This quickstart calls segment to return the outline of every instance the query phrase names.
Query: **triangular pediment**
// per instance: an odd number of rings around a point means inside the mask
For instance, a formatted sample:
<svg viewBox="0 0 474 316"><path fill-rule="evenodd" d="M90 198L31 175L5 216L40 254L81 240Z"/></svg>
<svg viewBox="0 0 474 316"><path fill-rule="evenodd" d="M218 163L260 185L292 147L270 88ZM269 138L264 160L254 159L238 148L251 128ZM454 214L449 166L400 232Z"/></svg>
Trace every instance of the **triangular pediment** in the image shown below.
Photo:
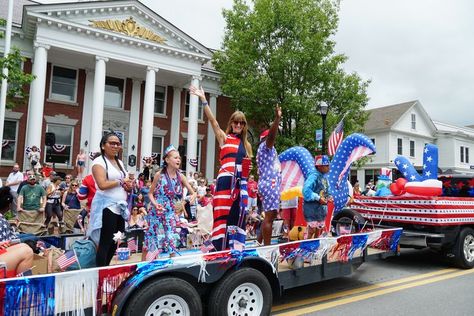
<svg viewBox="0 0 474 316"><path fill-rule="evenodd" d="M117 1L109 1L87 2L54 4L29 6L25 7L28 18L24 23L29 24L30 29L38 20L44 20L52 24L56 24L60 23L64 26L82 27L88 31L88 34L96 32L107 33L112 36L126 37L132 39L137 39L150 42L150 45L158 45L163 48L178 50L182 52L204 55L211 57L213 52L150 9L138 1Z"/></svg>

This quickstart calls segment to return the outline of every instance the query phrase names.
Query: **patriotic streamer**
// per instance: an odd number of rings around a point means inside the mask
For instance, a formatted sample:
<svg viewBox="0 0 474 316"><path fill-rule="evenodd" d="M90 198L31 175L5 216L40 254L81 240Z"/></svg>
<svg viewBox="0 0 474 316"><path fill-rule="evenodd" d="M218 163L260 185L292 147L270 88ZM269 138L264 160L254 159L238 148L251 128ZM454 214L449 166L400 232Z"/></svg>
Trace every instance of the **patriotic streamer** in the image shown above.
<svg viewBox="0 0 474 316"><path fill-rule="evenodd" d="M277 246L269 246L267 247L262 247L256 248L259 257L263 259L269 263L272 267L273 273L277 274L277 270L279 253L279 247Z"/></svg>
<svg viewBox="0 0 474 316"><path fill-rule="evenodd" d="M398 230L383 231L378 239L374 240L370 245L371 247L382 250L389 251L387 250L396 251L401 236L402 230L400 229Z"/></svg>
<svg viewBox="0 0 474 316"><path fill-rule="evenodd" d="M153 271L158 270L164 269L172 265L174 260L170 259L165 259L167 260L154 260L156 261L138 263L136 267L137 267L136 273L127 281L128 284L132 283L133 284L138 284L142 282L146 275L147 275Z"/></svg>
<svg viewBox="0 0 474 316"><path fill-rule="evenodd" d="M283 262L285 260L292 259L294 258L296 254L295 250L297 250L300 246L300 242L295 243L285 244L279 246L280 256L281 256L280 261L281 262Z"/></svg>
<svg viewBox="0 0 474 316"><path fill-rule="evenodd" d="M55 276L47 276L49 277L37 278L19 279L6 282L5 289L4 307L5 315L54 315L55 297Z"/></svg>
<svg viewBox="0 0 474 316"><path fill-rule="evenodd" d="M351 260L356 252L359 248L362 252L364 250L367 244L368 238L368 234L362 234L360 235L353 235L352 238L352 245L349 251L348 255L348 259Z"/></svg>
<svg viewBox="0 0 474 316"><path fill-rule="evenodd" d="M54 315L73 310L74 311L82 311L86 308L92 306L92 314L96 316L96 304L95 306L96 294L98 291L98 270L93 270L91 271L81 271L81 273L76 273L60 274L56 277L55 286L55 308Z"/></svg>
<svg viewBox="0 0 474 316"><path fill-rule="evenodd" d="M337 238L323 238L325 239L320 239L320 246L316 253L315 254L313 260L317 260L321 261L324 256L331 251L331 249L337 245Z"/></svg>
<svg viewBox="0 0 474 316"><path fill-rule="evenodd" d="M352 235L344 235L346 236L342 236L338 237L337 241L337 245L332 249L329 255L331 261L339 261L346 262L350 259L348 255L350 250L352 246Z"/></svg>
<svg viewBox="0 0 474 316"><path fill-rule="evenodd" d="M135 264L130 266L115 267L108 269L103 269L99 270L99 275L97 295L97 308L100 312L102 310L102 306L105 305L107 309L107 312L111 313L111 306L114 293L124 281L126 281L135 271L137 267Z"/></svg>

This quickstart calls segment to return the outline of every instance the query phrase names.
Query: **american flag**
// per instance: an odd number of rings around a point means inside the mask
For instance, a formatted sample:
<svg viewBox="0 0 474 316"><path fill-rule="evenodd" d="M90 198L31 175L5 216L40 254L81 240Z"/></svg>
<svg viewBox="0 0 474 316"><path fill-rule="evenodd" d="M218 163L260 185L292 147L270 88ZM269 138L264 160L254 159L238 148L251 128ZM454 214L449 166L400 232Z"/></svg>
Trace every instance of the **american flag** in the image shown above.
<svg viewBox="0 0 474 316"><path fill-rule="evenodd" d="M137 252L138 250L138 245L135 238L129 238L127 242L127 245L130 250L130 251L134 251Z"/></svg>
<svg viewBox="0 0 474 316"><path fill-rule="evenodd" d="M56 259L57 262L60 268L63 270L71 265L76 262L78 262L78 259L74 251L75 250L70 250L68 251L67 251L61 256Z"/></svg>
<svg viewBox="0 0 474 316"><path fill-rule="evenodd" d="M214 249L214 247L212 243L211 239L206 239L208 240L204 240L200 248L201 252L203 253L207 253Z"/></svg>
<svg viewBox="0 0 474 316"><path fill-rule="evenodd" d="M343 118L338 124L332 133L329 139L328 144L328 154L332 156L335 154L337 149L341 143L343 139L344 132L343 129L344 125L343 122Z"/></svg>
<svg viewBox="0 0 474 316"><path fill-rule="evenodd" d="M152 251L148 250L147 254L146 255L146 261L151 261L155 259L158 255L160 251L159 250L157 247L156 249Z"/></svg>

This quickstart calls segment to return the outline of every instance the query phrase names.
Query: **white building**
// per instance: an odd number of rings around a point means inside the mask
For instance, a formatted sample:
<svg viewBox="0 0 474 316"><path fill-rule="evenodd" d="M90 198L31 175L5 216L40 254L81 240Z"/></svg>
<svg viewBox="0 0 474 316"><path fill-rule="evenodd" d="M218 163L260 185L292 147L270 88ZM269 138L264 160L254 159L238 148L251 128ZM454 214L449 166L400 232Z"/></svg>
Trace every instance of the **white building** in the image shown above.
<svg viewBox="0 0 474 316"><path fill-rule="evenodd" d="M422 169L423 149L426 143L437 144L439 151L439 167L442 172L469 173L474 175L474 162L469 155L474 148L474 129L467 127L461 127L439 122L433 122L419 101L412 101L398 104L368 110L369 118L364 127L364 133L375 142L377 153L370 156L370 161L358 170L353 169L351 175L351 181L359 180L362 187L369 181L376 180L381 167L396 169L393 162L397 155L402 155L408 158L416 168Z"/></svg>
<svg viewBox="0 0 474 316"><path fill-rule="evenodd" d="M215 175L216 147L214 134L203 113L203 109L196 96L190 96L187 90L190 84L203 87L208 94L209 105L223 127L231 112L228 98L222 96L219 87L219 75L210 65L212 51L136 0L99 1L49 4L39 4L33 1L16 0L14 10L12 45L18 47L27 60L24 64L24 70L36 76L30 87L28 104L21 105L6 113L4 139L0 172L1 177L7 175L15 161L26 165L24 148L35 145L42 149L42 161L54 161L57 169L67 172L72 171L76 156L82 147L88 152L98 151L100 138L105 130L114 130L123 137L123 159L126 165L130 157L136 157L137 164L128 164L129 169L140 169L141 157L160 156L167 145L182 146L187 171L200 170L211 180ZM56 137L54 146L46 146L45 133L54 133ZM6 18L7 0L0 0L0 17ZM198 160L196 168L189 162ZM0 52L3 52L3 41L0 41Z"/></svg>

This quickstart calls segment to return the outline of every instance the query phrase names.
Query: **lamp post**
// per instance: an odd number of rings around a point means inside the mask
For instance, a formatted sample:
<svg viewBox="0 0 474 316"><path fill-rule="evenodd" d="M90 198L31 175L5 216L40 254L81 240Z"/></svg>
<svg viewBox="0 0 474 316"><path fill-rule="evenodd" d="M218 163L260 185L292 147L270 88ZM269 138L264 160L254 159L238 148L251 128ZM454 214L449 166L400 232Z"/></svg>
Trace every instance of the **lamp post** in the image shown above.
<svg viewBox="0 0 474 316"><path fill-rule="evenodd" d="M320 107L319 112L322 118L322 153L324 156L325 152L325 138L326 122L326 118L328 110L328 106L326 102L323 101L320 105Z"/></svg>

